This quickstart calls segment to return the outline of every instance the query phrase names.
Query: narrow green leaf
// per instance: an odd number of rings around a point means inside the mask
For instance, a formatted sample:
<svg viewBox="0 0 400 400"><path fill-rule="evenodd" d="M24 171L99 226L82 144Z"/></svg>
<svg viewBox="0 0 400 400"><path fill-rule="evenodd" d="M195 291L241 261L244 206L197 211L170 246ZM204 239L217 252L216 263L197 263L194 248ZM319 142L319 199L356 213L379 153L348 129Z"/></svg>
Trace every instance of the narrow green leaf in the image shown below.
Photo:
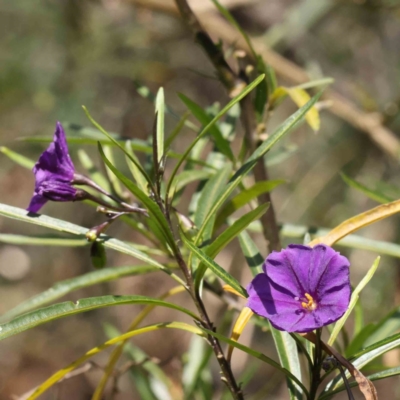
<svg viewBox="0 0 400 400"><path fill-rule="evenodd" d="M117 177L112 172L106 165L106 172L112 188L115 193L120 197L118 198L124 198L123 189L121 184ZM107 158L110 162L111 164L115 165L116 162L115 159L112 146L106 145L104 145L103 148L104 153Z"/></svg>
<svg viewBox="0 0 400 400"><path fill-rule="evenodd" d="M213 353L212 349L202 337L198 336L193 336L190 343L189 349L186 355L188 357L183 369L182 382L184 387L185 395L185 399L190 400L194 398L193 394L196 387L199 383L201 373L208 364Z"/></svg>
<svg viewBox="0 0 400 400"><path fill-rule="evenodd" d="M210 134L214 139L216 147L220 150L220 152L230 159L234 163L234 158L229 141L225 139L217 124L213 124L209 130ZM207 114L201 107L183 94L179 94L179 97L192 113L195 118L204 126L207 126L212 121L212 117Z"/></svg>
<svg viewBox="0 0 400 400"><path fill-rule="evenodd" d="M214 171L204 170L205 169L199 170L195 170L191 169L189 170L185 170L176 176L173 183L171 187L172 193L176 193L183 189L189 184L195 181L199 180L199 181L207 179L213 176L215 173Z"/></svg>
<svg viewBox="0 0 400 400"><path fill-rule="evenodd" d="M223 207L219 213L217 217L216 223L216 227L221 226L226 219L236 211L251 201L255 199L260 195L264 193L272 191L276 187L285 182L284 180L273 180L269 181L264 181L258 182L248 189L242 190L239 194L235 196L227 203Z"/></svg>
<svg viewBox="0 0 400 400"><path fill-rule="evenodd" d="M233 276L228 273L221 267L217 264L200 249L194 245L182 234L181 236L183 241L193 254L203 263L216 275L226 283L233 287L237 291L244 296L248 298L247 292Z"/></svg>
<svg viewBox="0 0 400 400"><path fill-rule="evenodd" d="M377 202L382 204L390 202L394 200L395 199L390 198L383 194L377 191L372 190L360 183L351 178L347 175L341 171L340 175L344 182L351 187L356 189L360 191L368 197L373 200Z"/></svg>
<svg viewBox="0 0 400 400"><path fill-rule="evenodd" d="M138 188L136 185L117 169L115 168L105 155L101 146L99 142L98 146L100 154L103 160L110 169L129 191L137 197L144 205L148 210L150 215L154 217L157 222L167 241L173 249L176 245L174 239L168 225L168 223L165 217L162 213L157 204Z"/></svg>
<svg viewBox="0 0 400 400"><path fill-rule="evenodd" d="M164 91L161 86L156 97L155 106L157 122L157 132L156 136L157 140L157 153L158 159L156 160L159 166L164 156L164 118L165 110Z"/></svg>
<svg viewBox="0 0 400 400"><path fill-rule="evenodd" d="M289 333L277 330L270 326L270 328L275 344L276 349L278 353L279 359L282 367L283 367L289 371L301 381L301 371L299 358L296 341L291 337ZM302 398L302 390L300 386L294 381L289 377L287 377L287 385L288 387L290 400L297 400Z"/></svg>
<svg viewBox="0 0 400 400"><path fill-rule="evenodd" d="M372 344L380 341L399 331L400 329L400 307L397 307L384 316L379 322L375 323L371 323L364 327L354 338L346 349L346 356L350 357L352 355L364 347L369 346Z"/></svg>
<svg viewBox="0 0 400 400"><path fill-rule="evenodd" d="M262 272L262 266L264 262L264 258L261 254L258 248L250 236L246 231L242 231L239 236L239 242L247 263L254 277L255 276Z"/></svg>
<svg viewBox="0 0 400 400"><path fill-rule="evenodd" d="M32 169L35 163L34 161L26 157L7 148L8 147L1 146L0 148L0 152L7 156L10 159L19 165L23 167L28 169Z"/></svg>
<svg viewBox="0 0 400 400"><path fill-rule="evenodd" d="M134 152L132 145L132 143L130 140L126 142L125 148L130 157L125 157L129 169L131 173L139 188L146 194L148 194L148 185L146 179L141 172L141 170L135 165L140 164L140 163L137 157ZM135 163L131 161L134 159Z"/></svg>
<svg viewBox="0 0 400 400"><path fill-rule="evenodd" d="M152 183L149 177L146 172L141 166L140 164L136 163L135 159L130 157L130 155L125 149L123 145L111 135L99 124L95 121L89 113L86 107L84 105L83 107L84 111L86 115L92 124L102 133L113 143L122 150L125 154L136 166L140 171L145 178L149 185L152 186Z"/></svg>
<svg viewBox="0 0 400 400"><path fill-rule="evenodd" d="M165 142L165 151L167 151L170 147L174 141L179 135L182 131L182 130L185 125L190 114L188 110L179 120L177 124L170 134L168 136Z"/></svg>
<svg viewBox="0 0 400 400"><path fill-rule="evenodd" d="M209 257L213 258L225 247L245 229L247 228L250 223L261 218L262 215L267 211L269 207L269 203L258 206L256 209L255 209L243 215L230 226L217 238L206 248L206 253Z"/></svg>
<svg viewBox="0 0 400 400"><path fill-rule="evenodd" d="M28 236L23 235L11 234L0 234L0 242L4 243L20 245L48 246L75 247L87 246L88 243L85 237L79 238L78 239L72 238L67 238L55 235Z"/></svg>
<svg viewBox="0 0 400 400"><path fill-rule="evenodd" d="M207 181L202 190L199 198L196 211L194 217L194 221L197 227L201 226L204 222L206 218L209 213L212 206L222 193L231 173L232 168L229 162L222 170L217 173L215 173L211 179ZM213 228L211 219L209 226L204 228L203 240L210 240Z"/></svg>
<svg viewBox="0 0 400 400"><path fill-rule="evenodd" d="M366 325L353 339L345 350L345 354L348 359L350 357L354 354L360 350L364 347L365 347L364 344L368 338L372 335L376 328L376 324L371 323L371 324Z"/></svg>
<svg viewBox="0 0 400 400"><path fill-rule="evenodd" d="M379 265L380 257L377 257L372 266L367 273L354 290L351 296L350 303L348 308L345 314L335 323L334 328L332 332L328 341L328 345L332 346L336 339L340 331L343 327L345 323L352 311L359 298L360 293L367 284L372 278L376 271Z"/></svg>
<svg viewBox="0 0 400 400"><path fill-rule="evenodd" d="M156 95L146 86L143 85L138 82L134 82L137 92L144 98L155 104L156 99ZM181 121L182 119L179 114L166 104L165 105L165 111L170 115L177 120ZM184 124L186 126L195 132L197 132L197 128L196 125L191 122L186 120L186 118L185 117Z"/></svg>
<svg viewBox="0 0 400 400"><path fill-rule="evenodd" d="M0 322L4 322L24 313L31 311L36 308L40 307L60 298L73 291L98 284L115 280L126 277L144 274L157 271L157 267L145 265L135 265L133 266L126 266L105 268L101 270L91 272L66 280L58 282L53 286L45 291L26 300L4 314L0 318Z"/></svg>
<svg viewBox="0 0 400 400"><path fill-rule="evenodd" d="M171 185L176 174L180 167L187 158L191 152L193 148L209 131L226 112L227 112L236 104L250 92L266 77L262 75L258 77L243 90L240 94L236 96L215 116L209 124L207 124L187 149L179 160L171 174L170 180L167 187L166 192L166 199L170 198L170 191Z"/></svg>
<svg viewBox="0 0 400 400"><path fill-rule="evenodd" d="M115 296L109 295L82 299L75 302L66 302L57 304L28 313L16 318L9 322L0 325L0 341L6 338L35 327L54 320L76 314L106 307L127 304L149 304L174 309L184 313L197 320L198 318L194 313L184 308L174 304L160 300L144 296Z"/></svg>
<svg viewBox="0 0 400 400"><path fill-rule="evenodd" d="M87 233L88 229L68 222L43 215L38 214L31 216L26 210L6 205L0 203L0 215L17 220L52 229L58 231L80 236L83 237ZM159 263L153 258L136 249L133 245L129 244L102 234L98 240L102 241L105 247L109 248L134 257L165 272L178 282L184 285L183 281L168 268Z"/></svg>

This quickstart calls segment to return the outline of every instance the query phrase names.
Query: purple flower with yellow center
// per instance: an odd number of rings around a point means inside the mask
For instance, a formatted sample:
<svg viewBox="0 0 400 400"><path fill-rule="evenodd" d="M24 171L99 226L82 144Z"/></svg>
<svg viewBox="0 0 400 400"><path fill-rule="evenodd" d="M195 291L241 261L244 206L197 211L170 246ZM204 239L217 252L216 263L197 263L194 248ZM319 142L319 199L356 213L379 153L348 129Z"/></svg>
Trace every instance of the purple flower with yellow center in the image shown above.
<svg viewBox="0 0 400 400"><path fill-rule="evenodd" d="M258 274L252 281L247 289L249 297L247 306L256 314L269 319L272 325L277 329L289 332L308 332L332 323L338 320L347 310L350 302L351 288L349 278L349 260L328 246L320 244L312 248L308 246L292 244L279 252L272 252L267 258L263 266L263 273Z"/></svg>
<svg viewBox="0 0 400 400"><path fill-rule="evenodd" d="M64 130L61 123L57 122L55 131L53 141L45 151L41 155L38 161L33 168L33 172L35 176L35 188L33 196L27 210L36 214L48 200L57 201L73 201L82 199L82 191L76 189L72 185L74 177L75 169L69 154Z"/></svg>

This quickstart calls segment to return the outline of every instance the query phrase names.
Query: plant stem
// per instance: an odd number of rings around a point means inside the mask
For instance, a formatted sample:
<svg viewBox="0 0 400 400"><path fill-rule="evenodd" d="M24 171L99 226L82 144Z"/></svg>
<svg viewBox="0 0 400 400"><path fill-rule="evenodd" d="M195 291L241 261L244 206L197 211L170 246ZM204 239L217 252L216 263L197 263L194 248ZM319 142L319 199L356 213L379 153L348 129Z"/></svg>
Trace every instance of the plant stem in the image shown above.
<svg viewBox="0 0 400 400"><path fill-rule="evenodd" d="M267 240L270 252L274 250L279 251L281 247L279 234L279 230L273 205L271 199L270 193L266 192L257 197L260 204L270 203L270 206L265 214L261 218L261 223L265 239ZM256 135L256 128L254 106L253 108L252 100L248 95L240 102L241 108L241 118L245 133L245 139L251 154L255 151L258 145ZM256 182L265 181L269 179L268 171L263 158L260 158L254 168L254 177Z"/></svg>
<svg viewBox="0 0 400 400"><path fill-rule="evenodd" d="M321 380L320 375L321 368L322 364L322 352L321 339L322 329L317 329L316 334L315 350L314 357L314 364L312 370L311 382L310 395L310 400L316 399L317 390Z"/></svg>
<svg viewBox="0 0 400 400"><path fill-rule="evenodd" d="M191 270L186 263L178 246L174 247L173 252L178 265L186 277L187 290L192 298L200 317L200 324L204 328L215 332L215 328L209 317L203 302L199 294L195 289L194 283ZM220 366L222 376L221 380L226 384L232 395L233 399L238 400L244 400L243 394L233 374L230 363L229 363L224 354L218 339L211 335L208 335L208 341L213 350L214 353ZM160 196L156 193L156 201L167 220L172 233L174 234L170 216L171 205L169 204L164 205Z"/></svg>

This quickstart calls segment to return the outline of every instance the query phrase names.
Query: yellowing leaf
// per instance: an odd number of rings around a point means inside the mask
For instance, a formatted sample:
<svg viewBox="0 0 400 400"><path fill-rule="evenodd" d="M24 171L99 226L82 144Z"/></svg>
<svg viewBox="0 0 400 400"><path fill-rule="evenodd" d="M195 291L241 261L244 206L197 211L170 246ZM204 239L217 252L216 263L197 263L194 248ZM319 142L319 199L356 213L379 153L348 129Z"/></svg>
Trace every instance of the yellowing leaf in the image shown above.
<svg viewBox="0 0 400 400"><path fill-rule="evenodd" d="M293 101L299 108L306 104L310 99L309 95L304 89L293 87L295 88L286 88L286 91ZM306 120L310 127L316 132L320 129L320 119L319 114L317 109L314 105L305 115Z"/></svg>
<svg viewBox="0 0 400 400"><path fill-rule="evenodd" d="M245 327L254 313L253 313L251 309L247 307L244 307L238 317L232 331L231 337L230 339L236 342L237 342L239 338ZM231 344L228 348L227 359L229 363L230 361L232 356L233 348L234 348Z"/></svg>
<svg viewBox="0 0 400 400"><path fill-rule="evenodd" d="M344 237L355 231L373 223L393 215L400 212L400 200L397 200L390 203L383 204L351 218L343 222L332 230L326 235L315 239L308 244L312 246L321 243L331 246Z"/></svg>
<svg viewBox="0 0 400 400"><path fill-rule="evenodd" d="M289 88L280 86L273 92L269 100L271 108L275 108L288 95L296 105L300 108L306 104L310 99L309 94L303 89L299 87L295 87ZM320 120L319 113L317 109L314 105L305 115L306 120L310 127L316 132L320 129Z"/></svg>

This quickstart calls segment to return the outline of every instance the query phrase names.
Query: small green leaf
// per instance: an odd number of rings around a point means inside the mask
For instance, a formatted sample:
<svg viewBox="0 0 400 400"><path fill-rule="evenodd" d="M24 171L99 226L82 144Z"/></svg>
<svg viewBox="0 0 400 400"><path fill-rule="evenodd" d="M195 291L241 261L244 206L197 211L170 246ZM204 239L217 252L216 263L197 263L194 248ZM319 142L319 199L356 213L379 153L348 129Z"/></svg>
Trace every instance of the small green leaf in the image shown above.
<svg viewBox="0 0 400 400"><path fill-rule="evenodd" d="M156 138L157 142L157 155L158 157L157 162L159 166L162 161L164 156L164 116L165 112L164 91L162 87L161 87L158 92L156 97L155 106L156 115L157 121Z"/></svg>
<svg viewBox="0 0 400 400"><path fill-rule="evenodd" d="M242 190L239 194L234 197L227 203L223 207L219 213L217 217L216 223L216 227L221 226L226 219L236 211L251 201L255 199L260 195L264 193L272 191L276 187L286 182L283 180L273 180L269 181L264 181L258 182L248 189Z"/></svg>
<svg viewBox="0 0 400 400"><path fill-rule="evenodd" d="M264 259L256 245L250 236L246 231L242 231L239 236L239 242L247 263L254 277L255 276L262 272L262 266L264 262Z"/></svg>
<svg viewBox="0 0 400 400"><path fill-rule="evenodd" d="M214 139L216 147L220 150L220 152L229 158L233 163L234 159L234 156L232 152L230 144L223 136L220 130L216 124L213 124L209 130L210 133ZM188 108L194 116L203 126L207 126L212 121L212 117L207 114L202 108L183 94L179 94L179 96L182 101Z"/></svg>
<svg viewBox="0 0 400 400"><path fill-rule="evenodd" d="M1 146L0 148L0 152L7 156L10 159L19 165L23 167L28 169L32 169L35 163L34 161L26 157L7 148L8 147Z"/></svg>
<svg viewBox="0 0 400 400"><path fill-rule="evenodd" d="M118 179L106 165L106 172L112 188L113 190L119 197L123 199L124 197L123 189L119 180ZM103 146L104 153L108 160L114 165L116 163L114 155L112 146L106 145Z"/></svg>
<svg viewBox="0 0 400 400"><path fill-rule="evenodd" d="M185 170L176 176L173 183L171 187L172 193L176 193L183 189L189 184L195 181L199 180L199 181L207 179L213 176L215 173L214 171L204 170L205 169L199 170L194 170Z"/></svg>
<svg viewBox="0 0 400 400"><path fill-rule="evenodd" d="M135 159L130 157L130 155L125 149L123 145L111 135L99 124L95 121L89 113L87 109L83 106L84 111L86 115L92 124L102 133L113 143L123 151L126 155L136 166L140 171L145 178L149 185L152 186L152 183L149 177L146 172L142 167L140 164L136 163Z"/></svg>
<svg viewBox="0 0 400 400"><path fill-rule="evenodd" d="M186 245L195 256L199 258L200 261L206 265L206 267L213 271L213 273L236 290L238 292L245 297L248 297L247 292L233 276L228 273L221 267L217 264L200 249L194 245L182 234L182 239Z"/></svg>
<svg viewBox="0 0 400 400"><path fill-rule="evenodd" d="M390 202L396 199L390 198L383 194L377 191L372 190L351 178L347 175L341 171L340 175L344 182L351 187L356 189L360 191L366 195L366 196L375 201L382 204Z"/></svg>
<svg viewBox="0 0 400 400"><path fill-rule="evenodd" d="M256 209L255 209L243 215L230 226L219 236L206 248L206 253L210 258L215 258L218 253L225 247L245 229L247 228L250 223L261 218L262 215L267 211L269 207L269 203L258 206Z"/></svg>
<svg viewBox="0 0 400 400"><path fill-rule="evenodd" d="M194 221L197 227L202 225L207 217L213 204L219 197L221 193L222 193L231 173L232 168L229 162L223 169L216 173L211 178L204 186L201 192L198 202L196 211L194 217ZM209 225L203 229L203 240L210 240L213 228L213 223L211 218Z"/></svg>
<svg viewBox="0 0 400 400"><path fill-rule="evenodd" d="M140 164L139 160L135 154L132 146L132 142L130 140L126 142L125 148L130 157L125 157L129 169L134 179L141 190L146 194L148 194L148 185L146 180L138 167L137 169L137 164ZM132 159L136 160L134 161L136 162L132 162Z"/></svg>
<svg viewBox="0 0 400 400"><path fill-rule="evenodd" d="M9 322L0 325L0 341L6 338L35 327L54 320L76 314L106 307L119 305L134 304L152 304L177 310L182 312L197 320L198 318L195 314L188 310L177 305L160 300L144 296L113 296L110 295L106 296L87 298L76 301L75 303L71 301L57 304L28 313L16 318Z"/></svg>

